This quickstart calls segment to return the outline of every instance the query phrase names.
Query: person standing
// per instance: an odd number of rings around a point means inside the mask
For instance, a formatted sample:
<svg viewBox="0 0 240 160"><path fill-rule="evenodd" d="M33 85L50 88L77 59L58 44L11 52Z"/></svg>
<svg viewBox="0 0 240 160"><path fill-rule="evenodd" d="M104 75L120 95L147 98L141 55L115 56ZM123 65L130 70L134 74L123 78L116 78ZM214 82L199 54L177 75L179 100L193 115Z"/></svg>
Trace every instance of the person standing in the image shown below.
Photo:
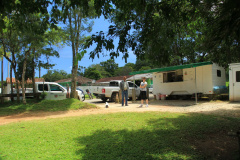
<svg viewBox="0 0 240 160"><path fill-rule="evenodd" d="M127 81L126 80L126 75L125 77L124 75L123 80L120 84L120 88L122 93L122 106L124 106L124 98L125 100L125 106L128 106L128 95L129 85Z"/></svg>
<svg viewBox="0 0 240 160"><path fill-rule="evenodd" d="M143 80L140 85L140 90L141 90L140 94L141 98L141 105L138 107L142 107L143 105L144 100L146 100L146 107L148 107L147 91L147 85L146 78L144 77L141 79Z"/></svg>

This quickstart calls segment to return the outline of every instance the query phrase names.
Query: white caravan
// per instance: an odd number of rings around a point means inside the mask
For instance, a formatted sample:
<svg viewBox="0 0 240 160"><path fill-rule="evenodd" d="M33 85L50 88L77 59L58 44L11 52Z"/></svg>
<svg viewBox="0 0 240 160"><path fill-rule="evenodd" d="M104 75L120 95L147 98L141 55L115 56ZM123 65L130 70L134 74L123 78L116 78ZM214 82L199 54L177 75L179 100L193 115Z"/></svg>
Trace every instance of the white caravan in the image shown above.
<svg viewBox="0 0 240 160"><path fill-rule="evenodd" d="M199 62L201 63L196 63L176 66L161 68L154 69L136 72L132 72L131 74L153 73L152 78L153 76L153 94L156 95L160 94L163 95L192 95L196 93L212 97L211 95L225 93L227 93L226 82L225 69L212 62Z"/></svg>

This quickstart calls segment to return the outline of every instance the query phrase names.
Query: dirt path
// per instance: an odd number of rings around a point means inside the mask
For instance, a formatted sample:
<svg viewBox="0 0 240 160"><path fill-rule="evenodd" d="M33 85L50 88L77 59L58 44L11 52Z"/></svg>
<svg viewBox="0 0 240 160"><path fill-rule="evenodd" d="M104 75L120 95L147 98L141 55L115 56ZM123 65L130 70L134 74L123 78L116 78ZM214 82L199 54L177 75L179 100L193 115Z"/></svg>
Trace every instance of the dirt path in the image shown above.
<svg viewBox="0 0 240 160"><path fill-rule="evenodd" d="M56 118L69 117L78 116L82 116L94 114L106 114L120 112L145 112L149 111L170 112L193 113L195 112L207 114L215 114L225 116L240 117L240 103L230 103L226 101L224 102L206 102L200 101L196 106L194 101L169 100L163 101L158 101L154 100L150 101L148 109L144 106L139 109L140 101L133 103L129 101L129 106L122 107L121 104L109 103L109 108L105 108L105 104L98 100L86 100L86 102L97 104L98 108L94 109L74 110L70 111L46 112L35 112L23 113L15 115L0 117L0 125L9 124L9 123L41 119Z"/></svg>

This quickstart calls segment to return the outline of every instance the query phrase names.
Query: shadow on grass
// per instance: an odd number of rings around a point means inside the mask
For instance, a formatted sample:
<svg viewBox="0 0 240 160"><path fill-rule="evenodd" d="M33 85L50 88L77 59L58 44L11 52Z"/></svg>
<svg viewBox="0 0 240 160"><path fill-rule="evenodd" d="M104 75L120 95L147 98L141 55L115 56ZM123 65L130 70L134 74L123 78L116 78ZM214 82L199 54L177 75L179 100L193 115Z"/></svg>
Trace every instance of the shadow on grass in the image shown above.
<svg viewBox="0 0 240 160"><path fill-rule="evenodd" d="M177 118L170 118L166 117L157 119L148 120L147 126L140 129L126 129L114 130L108 129L102 130L98 130L89 136L83 136L76 139L77 143L81 146L85 146L75 152L84 160L105 159L103 160L122 159L134 159L138 160L143 159L143 160L150 159L218 159L224 158L231 159L231 155L236 153L236 148L233 150L217 150L218 146L209 146L213 148L213 153L210 155L206 155L195 148L195 140L201 140L206 138L209 133L217 133L220 131L222 133L235 127L239 124L240 120L238 119L235 124L229 123L233 121L225 121L225 119L219 119L212 116L193 114L185 116L180 116ZM236 147L237 143L236 141L235 146L231 143L228 143Z"/></svg>
<svg viewBox="0 0 240 160"><path fill-rule="evenodd" d="M138 160L142 159L146 160L147 159L182 159L189 156L193 159L197 158L192 155L191 147L188 145L181 145L187 142L183 139L178 140L171 136L173 131L158 131L152 132L145 130L140 130L134 131L124 130L116 131L116 132L109 130L97 130L92 136L82 137L78 139L78 142L85 145L86 147L77 151L77 154L84 155L82 159L85 160L103 159L107 160L118 159L134 159Z"/></svg>

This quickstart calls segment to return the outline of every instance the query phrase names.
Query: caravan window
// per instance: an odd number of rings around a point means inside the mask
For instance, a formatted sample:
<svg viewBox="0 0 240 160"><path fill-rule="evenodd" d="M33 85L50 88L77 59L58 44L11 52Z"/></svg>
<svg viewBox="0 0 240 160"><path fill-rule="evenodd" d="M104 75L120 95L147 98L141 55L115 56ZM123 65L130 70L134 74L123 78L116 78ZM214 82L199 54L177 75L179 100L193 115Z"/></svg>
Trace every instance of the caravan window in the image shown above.
<svg viewBox="0 0 240 160"><path fill-rule="evenodd" d="M236 71L236 82L240 82L240 71Z"/></svg>
<svg viewBox="0 0 240 160"><path fill-rule="evenodd" d="M217 70L217 77L221 77L221 70Z"/></svg>
<svg viewBox="0 0 240 160"><path fill-rule="evenodd" d="M163 73L163 81L164 83L171 82L182 82L183 80L183 70L181 69L179 70L173 71L165 73Z"/></svg>

